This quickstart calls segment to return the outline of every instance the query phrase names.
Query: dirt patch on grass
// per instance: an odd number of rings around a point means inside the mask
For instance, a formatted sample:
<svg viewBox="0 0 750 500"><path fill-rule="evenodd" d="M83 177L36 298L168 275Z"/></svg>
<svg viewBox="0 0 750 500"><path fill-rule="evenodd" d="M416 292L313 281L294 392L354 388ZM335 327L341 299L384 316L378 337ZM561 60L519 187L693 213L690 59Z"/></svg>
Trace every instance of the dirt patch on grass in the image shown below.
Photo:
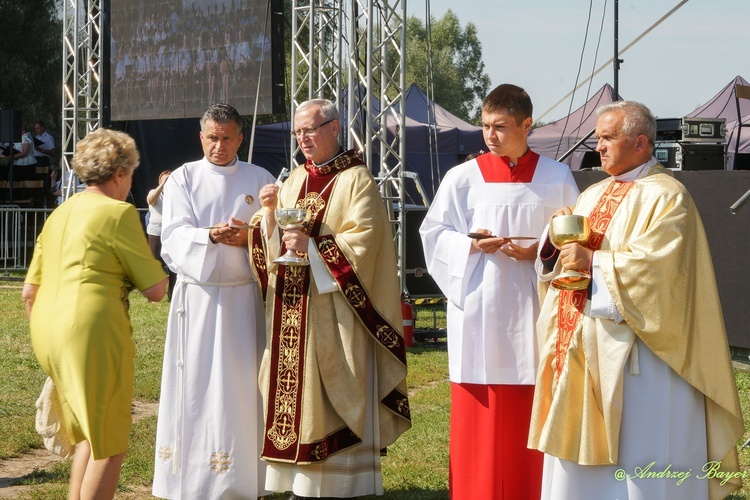
<svg viewBox="0 0 750 500"><path fill-rule="evenodd" d="M44 449L35 449L19 457L4 460L0 460L0 498L16 498L28 490L31 486L16 485L23 477L37 470L45 470L63 459ZM158 411L158 402L148 402L134 401L131 412L134 422L146 417L156 415ZM146 498L139 492L135 492L132 497L131 494L118 494L118 498ZM146 497L150 496L150 492L146 492Z"/></svg>

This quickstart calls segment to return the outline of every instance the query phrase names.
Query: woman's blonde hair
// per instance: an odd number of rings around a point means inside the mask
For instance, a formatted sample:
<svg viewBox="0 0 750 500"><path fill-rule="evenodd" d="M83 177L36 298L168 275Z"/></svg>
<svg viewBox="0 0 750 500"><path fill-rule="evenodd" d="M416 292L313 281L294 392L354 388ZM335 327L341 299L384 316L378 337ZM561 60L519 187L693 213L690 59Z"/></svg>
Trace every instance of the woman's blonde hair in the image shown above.
<svg viewBox="0 0 750 500"><path fill-rule="evenodd" d="M140 160L140 156L134 140L126 133L109 129L100 128L90 133L77 143L75 155L72 161L72 166L77 176L87 185L99 185L105 183L121 169L129 173L138 167Z"/></svg>

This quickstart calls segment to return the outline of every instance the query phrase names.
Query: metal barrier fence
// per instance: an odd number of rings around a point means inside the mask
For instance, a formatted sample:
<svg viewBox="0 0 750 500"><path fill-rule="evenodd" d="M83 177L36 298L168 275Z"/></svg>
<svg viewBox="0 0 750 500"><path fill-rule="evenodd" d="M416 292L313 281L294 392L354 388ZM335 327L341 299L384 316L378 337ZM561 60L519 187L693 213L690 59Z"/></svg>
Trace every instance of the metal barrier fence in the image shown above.
<svg viewBox="0 0 750 500"><path fill-rule="evenodd" d="M22 208L16 205L0 205L0 272L6 274L10 272L24 272L28 269L33 253L35 242L44 224L52 211L52 209L36 208ZM148 209L138 209L142 220Z"/></svg>
<svg viewBox="0 0 750 500"><path fill-rule="evenodd" d="M34 208L22 208L16 205L0 205L0 271L25 271L30 263L36 239L52 209Z"/></svg>

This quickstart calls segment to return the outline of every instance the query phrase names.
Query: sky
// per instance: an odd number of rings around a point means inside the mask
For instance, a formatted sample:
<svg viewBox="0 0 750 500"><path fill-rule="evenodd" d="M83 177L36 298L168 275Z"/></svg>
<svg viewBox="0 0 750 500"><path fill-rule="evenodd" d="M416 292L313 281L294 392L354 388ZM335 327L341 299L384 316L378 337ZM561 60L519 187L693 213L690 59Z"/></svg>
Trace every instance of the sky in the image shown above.
<svg viewBox="0 0 750 500"><path fill-rule="evenodd" d="M469 22L474 24L481 44L485 70L491 81L491 88L503 83L512 83L523 87L529 94L534 105L534 120L547 123L566 116L569 109L575 110L607 83L614 86L614 70L611 62L588 83L576 91L571 107L571 97L566 95L574 89L581 59L579 84L614 56L614 0L408 0L407 15L425 19L428 1L432 17L439 20L450 8L464 27ZM623 54L619 75L619 93L622 98L643 102L659 118L673 118L685 116L712 98L738 75L750 81L750 0L689 0ZM619 0L618 44L620 52L679 4L680 0ZM590 6L591 16L585 48L584 41Z"/></svg>

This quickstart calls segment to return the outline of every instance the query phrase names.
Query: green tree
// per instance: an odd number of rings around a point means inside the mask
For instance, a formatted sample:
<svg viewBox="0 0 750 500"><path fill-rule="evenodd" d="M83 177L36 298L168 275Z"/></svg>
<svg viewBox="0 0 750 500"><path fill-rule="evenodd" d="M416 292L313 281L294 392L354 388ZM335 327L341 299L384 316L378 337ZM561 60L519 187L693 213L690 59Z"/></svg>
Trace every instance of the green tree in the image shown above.
<svg viewBox="0 0 750 500"><path fill-rule="evenodd" d="M490 77L485 73L481 43L478 39L475 25L469 21L463 29L459 20L452 11L448 11L440 20L431 19L431 72L429 65L428 35L424 21L414 16L407 18L406 49L406 76L407 86L414 82L427 91L430 82L434 91L434 100L449 111L463 119L478 123L481 117L481 102L490 89Z"/></svg>
<svg viewBox="0 0 750 500"><path fill-rule="evenodd" d="M0 0L0 18L3 22L2 44L0 42L0 67L4 73L0 81L0 108L21 110L23 123L31 125L36 121L41 120L45 122L49 131L54 135L60 129L62 100L62 24L58 2L54 0Z"/></svg>

